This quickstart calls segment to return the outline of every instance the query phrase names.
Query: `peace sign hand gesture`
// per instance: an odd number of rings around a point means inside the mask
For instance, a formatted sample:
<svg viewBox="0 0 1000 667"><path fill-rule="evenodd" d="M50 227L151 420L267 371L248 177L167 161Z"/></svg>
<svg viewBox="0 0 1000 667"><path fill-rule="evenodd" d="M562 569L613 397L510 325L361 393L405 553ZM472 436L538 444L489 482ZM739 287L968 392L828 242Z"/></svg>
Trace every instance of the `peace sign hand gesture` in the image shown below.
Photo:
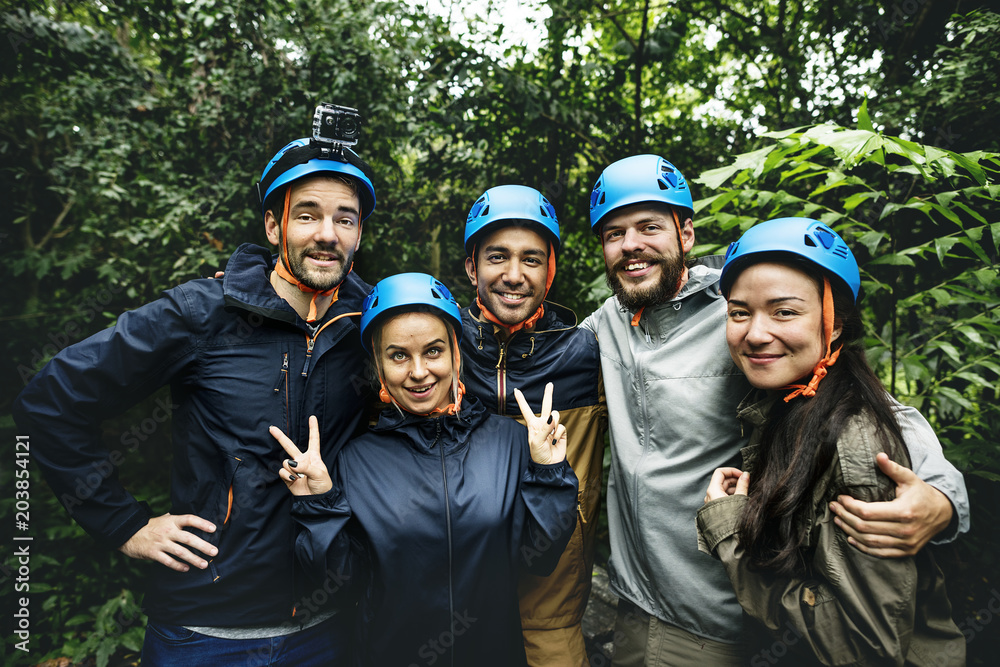
<svg viewBox="0 0 1000 667"><path fill-rule="evenodd" d="M531 455L533 461L539 464L552 464L561 462L566 458L567 434L565 426L559 423L559 415L558 411L551 410L553 389L552 383L547 383L544 392L540 416L535 416L519 388L514 390L514 395L520 408L528 430L528 436Z"/></svg>
<svg viewBox="0 0 1000 667"><path fill-rule="evenodd" d="M309 437L307 450L303 453L277 426L270 426L269 431L291 458L283 460L283 465L278 474L292 493L297 496L322 494L330 490L333 486L328 470L321 457L318 421L315 416L309 416Z"/></svg>

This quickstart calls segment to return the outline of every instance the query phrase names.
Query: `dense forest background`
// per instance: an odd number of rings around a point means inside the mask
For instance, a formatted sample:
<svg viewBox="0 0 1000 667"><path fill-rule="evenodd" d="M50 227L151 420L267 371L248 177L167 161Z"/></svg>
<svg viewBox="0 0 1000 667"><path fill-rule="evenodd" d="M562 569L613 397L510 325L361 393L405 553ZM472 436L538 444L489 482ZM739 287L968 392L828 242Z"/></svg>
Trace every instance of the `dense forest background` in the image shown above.
<svg viewBox="0 0 1000 667"><path fill-rule="evenodd" d="M604 165L642 151L663 154L685 173L696 197L697 254L719 252L751 224L772 217L801 214L825 220L849 239L862 265L871 360L895 396L920 408L937 430L949 458L965 473L973 505L973 529L954 545L938 549L972 664L994 664L999 642L1000 568L995 564L1000 478L1000 320L997 266L1000 241L1000 15L997 3L950 0L765 0L562 0L405 3L364 0L177 0L49 2L0 0L0 235L5 296L0 302L0 429L4 443L0 474L0 520L10 536L16 512L13 397L50 357L176 283L214 274L240 242L267 243L250 191L266 161L289 140L308 134L315 104L333 102L358 108L365 120L358 152L375 168L378 208L366 224L355 268L369 283L398 271L423 270L439 276L465 305L473 294L463 274L462 228L469 207L485 188L504 183L530 184L545 193L559 212L565 242L552 299L586 315L606 296L601 255L588 223L589 191ZM27 665L61 657L83 664L134 664L145 624L136 594L147 566L96 548L59 505L31 466L30 654L19 652L10 625L18 566L11 538L0 543L4 604L4 663ZM160 512L167 511L169 423L156 402L162 395L147 398L103 429L126 485Z"/></svg>

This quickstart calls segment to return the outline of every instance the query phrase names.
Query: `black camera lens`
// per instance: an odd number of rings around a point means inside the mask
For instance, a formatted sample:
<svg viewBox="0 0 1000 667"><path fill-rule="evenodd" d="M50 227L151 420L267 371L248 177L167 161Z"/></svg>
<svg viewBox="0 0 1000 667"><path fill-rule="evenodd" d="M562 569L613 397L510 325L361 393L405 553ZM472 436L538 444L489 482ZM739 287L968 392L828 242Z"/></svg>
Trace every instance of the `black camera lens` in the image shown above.
<svg viewBox="0 0 1000 667"><path fill-rule="evenodd" d="M345 139L356 139L359 133L359 125L356 118L352 116L344 116L340 118L339 135Z"/></svg>

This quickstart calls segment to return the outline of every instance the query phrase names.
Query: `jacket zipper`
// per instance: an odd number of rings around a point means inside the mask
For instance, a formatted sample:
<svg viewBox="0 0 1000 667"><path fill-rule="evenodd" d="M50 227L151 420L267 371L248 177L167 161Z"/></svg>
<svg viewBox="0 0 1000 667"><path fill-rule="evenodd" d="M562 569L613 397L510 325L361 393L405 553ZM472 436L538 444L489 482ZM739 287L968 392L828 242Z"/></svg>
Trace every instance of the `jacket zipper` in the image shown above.
<svg viewBox="0 0 1000 667"><path fill-rule="evenodd" d="M326 328L343 317L356 316L360 316L361 312L348 312L339 315L330 319L316 330L312 335L306 334L306 353L303 367L301 373L301 377L307 377L314 347L319 334Z"/></svg>
<svg viewBox="0 0 1000 667"><path fill-rule="evenodd" d="M236 471L242 461L240 457L233 456L237 463L233 471L233 479L231 479L228 491L227 506L227 512L221 526L217 547L221 554L221 547L222 539L229 526L229 522L231 517L234 497L234 486ZM217 581L221 576L217 571L214 564L215 556L208 561L213 579L213 582Z"/></svg>
<svg viewBox="0 0 1000 667"><path fill-rule="evenodd" d="M509 341L499 344L499 358L496 366L497 374L497 392L498 390L497 402L498 414L502 415L506 414L506 371L505 356L506 348L509 343Z"/></svg>
<svg viewBox="0 0 1000 667"><path fill-rule="evenodd" d="M441 429L441 421L437 418L435 440L431 447L438 446L441 460L445 506L445 513L447 533L448 555L448 581L449 603L449 629L453 638L457 637L454 626L455 622L453 591L453 555L452 532L450 509L450 503L444 446L440 443ZM455 660L454 640L451 649L450 662L453 667Z"/></svg>

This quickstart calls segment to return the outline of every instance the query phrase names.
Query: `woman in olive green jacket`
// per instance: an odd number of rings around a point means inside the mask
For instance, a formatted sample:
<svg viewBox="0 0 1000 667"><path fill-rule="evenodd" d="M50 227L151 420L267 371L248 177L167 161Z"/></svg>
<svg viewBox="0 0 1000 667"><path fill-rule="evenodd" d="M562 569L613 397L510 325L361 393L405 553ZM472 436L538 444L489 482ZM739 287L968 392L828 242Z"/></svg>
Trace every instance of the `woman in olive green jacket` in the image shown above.
<svg viewBox="0 0 1000 667"><path fill-rule="evenodd" d="M728 300L727 340L733 360L756 389L740 406L739 418L754 431L743 453L743 469L716 469L697 519L699 547L722 560L743 610L766 630L752 635L750 665L790 664L861 665L876 664L963 665L966 643L952 618L941 572L927 548L914 557L883 559L865 554L848 543L846 534L835 525L829 503L843 493L868 501L891 500L895 484L876 470L876 456L910 464L894 414L894 402L867 364L862 346L863 330L855 304L861 281L856 261L843 240L826 225L803 218L783 218L756 225L729 249L720 285Z"/></svg>

